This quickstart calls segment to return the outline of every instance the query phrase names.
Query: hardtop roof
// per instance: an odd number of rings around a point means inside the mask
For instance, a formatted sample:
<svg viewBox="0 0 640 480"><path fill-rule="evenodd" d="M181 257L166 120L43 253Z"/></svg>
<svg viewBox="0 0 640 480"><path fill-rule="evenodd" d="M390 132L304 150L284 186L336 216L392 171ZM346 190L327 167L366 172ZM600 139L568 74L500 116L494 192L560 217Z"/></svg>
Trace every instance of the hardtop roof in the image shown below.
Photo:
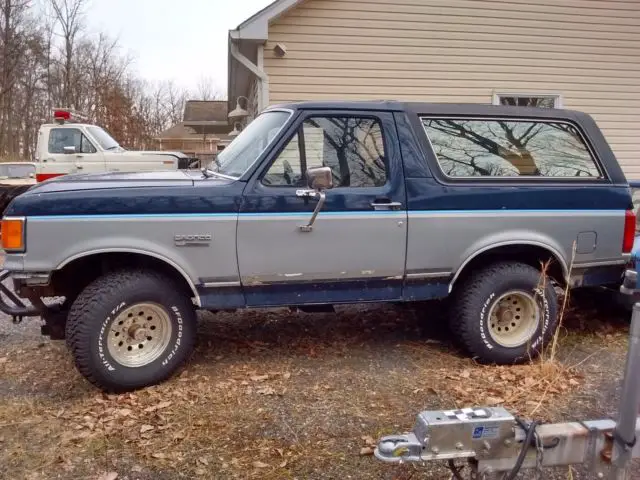
<svg viewBox="0 0 640 480"><path fill-rule="evenodd" d="M419 115L456 116L492 116L564 119L576 119L589 116L585 113L573 110L565 109L497 105L472 103L440 103L418 102L405 102L390 100L380 100L378 101L306 101L273 105L266 109L284 108L292 110L354 110L387 111L395 112L406 111Z"/></svg>

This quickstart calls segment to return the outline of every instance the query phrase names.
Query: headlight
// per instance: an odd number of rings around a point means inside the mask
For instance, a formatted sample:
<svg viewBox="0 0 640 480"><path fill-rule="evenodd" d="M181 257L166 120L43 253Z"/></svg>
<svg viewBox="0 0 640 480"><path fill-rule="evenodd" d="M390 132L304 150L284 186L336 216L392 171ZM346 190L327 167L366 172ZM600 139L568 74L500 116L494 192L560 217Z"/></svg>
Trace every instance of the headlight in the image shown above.
<svg viewBox="0 0 640 480"><path fill-rule="evenodd" d="M6 251L11 252L24 252L25 248L25 226L26 222L25 218L17 217L2 218L1 229L2 248Z"/></svg>

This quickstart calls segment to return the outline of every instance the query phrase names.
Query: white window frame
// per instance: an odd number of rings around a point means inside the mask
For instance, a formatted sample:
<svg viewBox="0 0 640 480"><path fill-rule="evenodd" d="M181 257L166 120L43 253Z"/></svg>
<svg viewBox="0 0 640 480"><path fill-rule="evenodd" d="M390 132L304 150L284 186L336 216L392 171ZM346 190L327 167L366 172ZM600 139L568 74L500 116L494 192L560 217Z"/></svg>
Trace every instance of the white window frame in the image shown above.
<svg viewBox="0 0 640 480"><path fill-rule="evenodd" d="M546 97L553 98L554 102L554 108L558 109L563 107L563 101L562 94L558 93L538 92L539 93L530 92L526 93L520 92L494 92L492 101L493 105L501 105L500 100L501 97Z"/></svg>

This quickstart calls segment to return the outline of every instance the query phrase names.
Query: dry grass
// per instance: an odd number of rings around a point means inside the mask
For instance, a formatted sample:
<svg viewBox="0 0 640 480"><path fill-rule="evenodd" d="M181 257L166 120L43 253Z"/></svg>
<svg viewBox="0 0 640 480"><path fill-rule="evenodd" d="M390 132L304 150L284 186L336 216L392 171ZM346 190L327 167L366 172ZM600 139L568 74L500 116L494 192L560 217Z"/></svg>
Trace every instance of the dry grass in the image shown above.
<svg viewBox="0 0 640 480"><path fill-rule="evenodd" d="M419 410L474 405L503 405L524 416L535 412L538 419L553 419L554 409L580 392L584 379L578 362L599 349L624 348L625 324L620 323L602 327L602 323L580 318L570 311L558 339L558 351L553 360L511 367L480 366L463 356L449 344L442 329L424 326L441 324L440 314L435 310L419 315L386 307L373 306L366 308L348 308L337 314L310 315L279 311L226 314L204 318L197 353L181 374L165 384L131 394L106 397L87 384L75 371L68 353L60 342L24 343L0 353L0 477L15 479L83 478L96 479L106 472L119 472L118 478L141 479L194 478L389 478L448 478L440 467L421 467L419 476L415 466L390 467L370 457L368 447L382 435L409 430Z"/></svg>

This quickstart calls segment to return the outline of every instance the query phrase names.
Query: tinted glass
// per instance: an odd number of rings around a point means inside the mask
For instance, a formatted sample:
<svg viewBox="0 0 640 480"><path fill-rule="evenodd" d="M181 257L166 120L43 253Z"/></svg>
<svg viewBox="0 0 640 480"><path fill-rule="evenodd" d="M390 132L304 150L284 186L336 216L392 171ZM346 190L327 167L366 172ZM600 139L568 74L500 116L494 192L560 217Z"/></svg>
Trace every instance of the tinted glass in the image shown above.
<svg viewBox="0 0 640 480"><path fill-rule="evenodd" d="M444 119L423 119L423 124L443 172L450 177L475 177L479 176L506 177L526 176L531 177L601 177L600 173L589 151L580 135L573 126L563 123L519 121Z"/></svg>
<svg viewBox="0 0 640 480"><path fill-rule="evenodd" d="M274 186L293 186L300 187L306 185L305 173L308 168L326 166L332 168L334 187L375 187L384 185L386 181L385 155L381 127L377 119L352 117L315 117L305 120L302 128L303 142L300 141L300 133L296 134L280 154L263 179L264 184Z"/></svg>

